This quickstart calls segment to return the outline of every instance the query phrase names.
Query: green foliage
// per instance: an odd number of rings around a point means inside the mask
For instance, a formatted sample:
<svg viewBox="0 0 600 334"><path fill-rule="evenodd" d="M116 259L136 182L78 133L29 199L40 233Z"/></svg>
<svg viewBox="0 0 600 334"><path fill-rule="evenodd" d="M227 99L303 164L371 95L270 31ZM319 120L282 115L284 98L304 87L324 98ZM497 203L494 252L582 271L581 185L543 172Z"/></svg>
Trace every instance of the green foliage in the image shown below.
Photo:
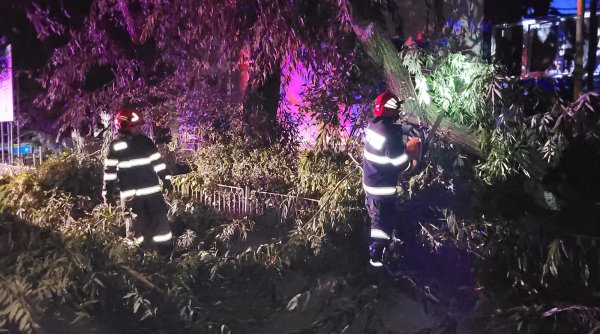
<svg viewBox="0 0 600 334"><path fill-rule="evenodd" d="M493 145L489 144L496 127L496 116L494 101L498 87L497 81L498 67L488 64L477 58L467 56L461 53L451 53L442 50L428 51L412 48L403 50L402 57L402 63L415 79L415 93L419 103L426 106L431 103L438 108L437 112L443 114L442 127L464 126L473 134L477 134L480 146L484 148L484 163L497 158L491 154L499 155L500 149L488 149ZM489 179L495 178L491 175L500 171L493 162L491 167L481 169L481 177ZM439 117L437 113L429 117ZM409 109L408 113L414 111ZM497 140L502 143L502 139Z"/></svg>
<svg viewBox="0 0 600 334"><path fill-rule="evenodd" d="M264 294L283 268L304 261L309 253L292 243L268 239L267 243L249 246L245 251L234 251L234 243L245 243L256 228L270 229L264 222L242 219L236 220L231 224L221 215L208 208L181 198L170 199L173 230L178 236L177 245L178 258L167 264L147 251L128 247L121 243L124 212L111 206L98 205L86 211L87 196L69 194L58 187L62 184L49 170L27 173L4 179L0 192L5 213L18 214L28 222L18 221L10 217L0 227L0 264L5 269L0 276L0 328L35 334L44 329L50 316L62 325L71 328L94 328L98 320L110 318L116 327L124 321L139 332L187 332L191 330L202 333L231 332L236 328L246 328L218 312L208 311L218 299L204 300L224 284L230 284L228 295L241 289L239 282L248 277L259 286L252 287L254 295ZM70 175L84 175L85 167L66 156L61 160L52 161L52 167ZM11 204L9 199L28 198L20 202ZM44 185L57 184L52 190L45 190ZM238 294L247 294L247 290L241 290Z"/></svg>
<svg viewBox="0 0 600 334"><path fill-rule="evenodd" d="M11 280L3 278L3 280L0 284L0 309L3 309L0 313L0 328L1 328L8 324L14 324L19 332L28 334L33 332L37 329L39 329L39 325L33 318L31 313L33 308L27 300L30 296L31 287L21 281L14 279Z"/></svg>
<svg viewBox="0 0 600 334"><path fill-rule="evenodd" d="M467 56L460 53L450 53L432 61L436 63L433 72L427 76L427 83L432 102L442 109L445 116L454 122L468 126L473 129L490 129L493 125L494 116L489 96L497 72L497 68L477 58Z"/></svg>
<svg viewBox="0 0 600 334"><path fill-rule="evenodd" d="M0 229L0 328L34 334L42 329L50 314L70 328L91 327L101 319L114 319L115 324L128 323L138 332L236 332L248 328L249 323L285 307L326 307L328 311L312 316L310 331L338 332L347 326L362 329L373 323L377 312L372 290L349 290L349 283L339 279L330 284L320 280L314 287L304 283L301 291L289 292L289 298L278 289L298 267L308 267L310 275L330 270L334 262L343 276L354 271L360 257L344 248L357 248L354 239L365 222L360 170L352 158L360 155L358 147L352 146L344 153L327 150L302 151L297 158L276 146L268 150L246 150L239 144L230 146L222 145L202 151L205 165L232 177L234 171L242 171L236 181L269 189L286 189L292 193L320 199L320 211L311 217L295 217L294 225L270 225L254 217L230 221L214 210L180 197L170 198L172 226L177 237L177 258L167 263L146 251L121 244L123 210L105 205L89 205L94 192L79 191L52 171L101 184L100 178L93 179L94 167L67 156L51 162L51 167L1 180L0 197L3 212L20 216L26 223L7 216ZM481 185L472 179L472 163L448 142L433 140L427 163L411 177L406 174L402 184L405 191L399 198L405 208L416 208L412 216L421 223L423 240L434 250L439 251L448 246L470 255L476 269L478 283L494 298L505 294L522 304L523 308L505 313L524 323L521 328L533 328L535 318L545 323L556 315L588 330L596 325L597 310L588 305L593 286L591 264L586 257L589 249L571 242L554 229L552 216L525 215L512 221L494 216L495 206L472 207L470 201L480 196ZM201 173L200 168L194 173L199 185L226 179L211 170ZM278 226L281 231L255 243L258 229L273 230ZM286 176L276 175L274 161L284 166ZM454 208L446 204L454 200L468 202ZM244 314L231 315L233 309L244 309ZM267 305L264 310L255 311L261 301ZM264 163L272 175L259 171ZM335 243L335 237L342 239L341 246ZM559 295L564 305L555 303ZM293 166L297 159L297 175Z"/></svg>
<svg viewBox="0 0 600 334"><path fill-rule="evenodd" d="M567 332L572 333L588 333L592 334L600 330L600 308L594 306L562 304L558 305L536 304L529 306L521 306L512 308L507 312L506 316L509 320L509 324L505 328L511 331L527 331L533 333L546 333L550 332L559 333Z"/></svg>
<svg viewBox="0 0 600 334"><path fill-rule="evenodd" d="M299 221L292 235L308 243L311 247L319 249L325 235L331 231L348 232L355 228L358 221L362 221L363 200L362 183L362 173L359 167L351 159L348 153L337 153L332 151L315 150L301 152L298 168L298 175L299 181L297 187L298 193L307 194L312 197L319 197L319 211L306 222Z"/></svg>
<svg viewBox="0 0 600 334"><path fill-rule="evenodd" d="M534 157L530 156L537 153L532 150L531 143L528 139L523 126L517 126L513 127L506 127L494 129L489 138L489 142L485 144L488 154L485 161L478 166L478 174L483 181L489 184L498 181L505 181L511 176L515 176L520 172L529 177L533 174L539 176L539 172L534 174Z"/></svg>
<svg viewBox="0 0 600 334"><path fill-rule="evenodd" d="M576 101L572 103L567 103L554 96L543 96L532 97L536 103L545 105L548 109L530 116L532 110L527 110L524 105L523 96L527 95L524 87L508 83L504 89L499 82L494 89L494 93L501 105L501 113L497 118L495 129L482 132L482 149L486 154L485 160L477 166L479 176L487 183L505 180L520 173L540 180L549 168L555 167L560 161L562 153L575 138L583 138L590 141L597 140L600 129L597 122L598 116L597 93L584 94ZM533 91L538 94L542 93Z"/></svg>
<svg viewBox="0 0 600 334"><path fill-rule="evenodd" d="M67 151L60 156L52 156L39 167L35 171L35 178L40 181L40 187L44 190L50 190L55 189L73 196L81 196L94 197L98 198L101 192L103 171L101 162L98 155L84 154ZM85 179L88 182L80 182Z"/></svg>
<svg viewBox="0 0 600 334"><path fill-rule="evenodd" d="M200 187L217 184L223 184L241 186L249 186L255 190L263 190L277 192L286 192L293 187L295 180L295 159L293 153L281 146L275 145L270 147L248 150L240 139L228 144L216 144L200 149L193 157L194 171L179 180L181 182L194 187Z"/></svg>
<svg viewBox="0 0 600 334"><path fill-rule="evenodd" d="M80 216L83 212L92 208L94 203L98 203L102 184L102 170L96 159L91 156L67 153L60 157L53 157L46 161L38 168L11 178L5 178L0 186L0 212L14 214L39 226L52 226L59 228L76 223L74 219Z"/></svg>
<svg viewBox="0 0 600 334"><path fill-rule="evenodd" d="M285 224L291 217L295 223L290 242L274 249L287 262L304 251L300 249L305 246L318 251L327 232L333 231L345 233L353 230L357 221L362 222L363 205L362 201L361 172L347 153L338 153L328 150L301 151L298 158L276 145L270 148L257 150L244 148L240 141L229 145L218 144L202 149L195 158L196 171L176 179L175 182L198 189L204 188L217 183L224 183L230 185L256 187L270 191L287 192L307 197L320 198L319 212L290 217L286 216L280 224ZM211 231L190 228L191 232L210 235L218 241L227 243L231 235L239 234L242 240L255 221L244 219L222 225L217 218L208 223L214 227ZM205 223L211 212L204 212L200 215L191 213L190 219L186 218L189 212L200 209L182 199L173 201L172 211L180 213L179 217L195 226L194 217ZM260 224L264 225L268 219L268 215L260 218ZM294 164L299 159L296 175ZM201 223L206 229L207 224Z"/></svg>
<svg viewBox="0 0 600 334"><path fill-rule="evenodd" d="M505 79L500 68L460 53L450 53L438 50L430 51L408 48L401 55L403 65L413 77L415 90L415 97L421 105L426 107L430 101L445 115L441 125L464 125L477 137L483 157L476 167L478 178L489 184L505 181L520 174L540 180L549 168L556 166L560 160L561 154L574 138L581 136L594 141L599 135L596 93L583 94L577 101L570 103L564 101L556 94L550 94L536 86L532 87ZM461 137L448 136L461 143ZM413 104L407 103L409 113Z"/></svg>
<svg viewBox="0 0 600 334"><path fill-rule="evenodd" d="M89 262L79 249L77 243L62 238L49 230L40 229L17 222L10 221L8 217L4 216L0 231L0 238L6 242L0 251L0 260L3 270L0 279L0 307L2 315L7 323L18 326L19 332L32 333L39 328L39 322L43 314L54 303L61 304L78 295L77 288L79 284L77 275L89 271Z"/></svg>
<svg viewBox="0 0 600 334"><path fill-rule="evenodd" d="M302 104L298 106L298 110L301 114L310 116L310 124L314 123L318 127L318 131L314 146L319 149L343 150L344 146L350 144L356 134L371 115L372 102L376 97L376 87L380 78L379 73L373 69L362 47L358 46L344 54L332 53L332 57L336 57L335 62L327 62L315 73L307 72L308 81L302 93Z"/></svg>
<svg viewBox="0 0 600 334"><path fill-rule="evenodd" d="M254 229L255 222L251 220L246 217L242 219L235 219L231 222L224 225L222 231L215 237L219 240L226 243L230 243L235 236L244 241L248 238L248 233Z"/></svg>
<svg viewBox="0 0 600 334"><path fill-rule="evenodd" d="M492 86L498 71L497 67L489 64L476 57L470 56L457 52L450 52L446 50L434 50L430 51L416 48L405 48L401 54L402 64L413 77L414 83L415 97L423 108L433 103L445 117L444 124L464 125L472 130L476 130L482 127L488 129L493 126L492 106L489 99ZM408 112L413 112L411 101L408 101Z"/></svg>
<svg viewBox="0 0 600 334"><path fill-rule="evenodd" d="M451 247L458 249L470 255L477 274L477 281L484 291L485 297L496 301L498 310L493 322L486 328L495 333L526 331L533 333L561 333L566 332L587 333L598 325L597 297L592 294L598 283L590 281L590 277L598 274L594 263L598 259L589 255L598 253L593 243L573 242L572 237L561 237L560 231L550 217L540 217L524 216L516 220L506 220L484 216L480 220L461 217L449 209L439 209L439 214L429 219L421 219L421 235L428 246L437 252L441 249ZM595 273L590 272L592 267L596 269Z"/></svg>
<svg viewBox="0 0 600 334"><path fill-rule="evenodd" d="M452 196L456 185L460 186L473 180L474 176L474 167L471 161L454 145L436 137L430 143L423 165L412 172L404 173L400 183L401 187L399 196L401 200L409 200L425 193L447 193Z"/></svg>
<svg viewBox="0 0 600 334"><path fill-rule="evenodd" d="M169 202L169 216L172 226L172 228L176 234L183 234L185 230L189 230L199 235L205 234L207 230L213 227L221 225L227 220L222 214L214 210L213 208L205 206L194 201L189 198L178 196L173 196ZM177 181L181 183L185 181Z"/></svg>
<svg viewBox="0 0 600 334"><path fill-rule="evenodd" d="M291 59L325 78L343 63L352 63L354 41L348 28L350 20L345 9L350 4L332 0L316 2L275 2L271 1L239 2L198 2L194 0L179 0L175 2L135 1L125 0L115 6L113 0L93 0L86 6L54 5L28 6L28 15L40 39L55 37L65 38L65 43L54 51L48 62L48 70L42 78L46 91L38 98L38 103L48 108L66 102L67 114L65 121L74 125L104 110L112 110L117 105L132 103L145 112L147 120L157 123L169 121L176 116L183 116L187 125L196 126L191 120L199 121L204 126L211 124L230 124L241 121L257 125L247 119L248 113L226 112L232 104L242 105L242 96L249 97L273 74L277 74L284 59ZM239 83L240 67L245 65L251 81L246 93ZM98 73L104 80L98 84L90 83ZM79 24L69 19L71 15L80 17ZM74 57L81 60L78 66L71 64ZM231 13L218 18L213 13ZM117 38L113 31L122 31ZM268 96L266 105L275 96ZM86 89L72 89L84 85Z"/></svg>

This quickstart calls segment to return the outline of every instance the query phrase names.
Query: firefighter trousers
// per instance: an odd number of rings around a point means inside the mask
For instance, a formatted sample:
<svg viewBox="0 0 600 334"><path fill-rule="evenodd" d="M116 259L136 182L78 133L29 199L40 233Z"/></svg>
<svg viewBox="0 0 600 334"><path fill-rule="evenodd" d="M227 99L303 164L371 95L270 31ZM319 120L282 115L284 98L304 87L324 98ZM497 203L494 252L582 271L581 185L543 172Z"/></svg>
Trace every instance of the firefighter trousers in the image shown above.
<svg viewBox="0 0 600 334"><path fill-rule="evenodd" d="M140 243L160 245L170 245L173 241L167 216L168 208L162 193L158 193L141 196L136 196L120 200L125 211L131 210L131 215L126 220L126 234L128 238L132 238Z"/></svg>
<svg viewBox="0 0 600 334"><path fill-rule="evenodd" d="M394 229L399 228L399 220L400 218L396 209L396 196L373 196L367 194L365 200L366 207L371 220L371 231L380 231L384 233L375 232L376 237L379 235L383 236L384 234L390 237Z"/></svg>

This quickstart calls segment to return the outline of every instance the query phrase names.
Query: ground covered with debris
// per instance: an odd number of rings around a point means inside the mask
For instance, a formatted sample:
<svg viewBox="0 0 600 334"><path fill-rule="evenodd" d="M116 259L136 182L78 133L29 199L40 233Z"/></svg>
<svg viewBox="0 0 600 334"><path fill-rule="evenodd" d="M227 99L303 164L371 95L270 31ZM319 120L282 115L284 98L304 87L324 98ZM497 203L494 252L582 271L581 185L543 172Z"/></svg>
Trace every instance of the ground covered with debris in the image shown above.
<svg viewBox="0 0 600 334"><path fill-rule="evenodd" d="M587 333L598 325L598 278L597 251L593 243L564 227L564 213L541 207L514 183L488 186L463 173L471 167L445 168L451 147L438 146L448 154L432 155L428 163L403 182L397 206L414 239L395 241L389 252L387 270L376 273L368 268L366 237L369 222L363 208L358 168L347 153L302 152L296 167L276 176L277 188L291 182L297 186L289 192L320 196L320 211L282 213L277 206L259 216L229 217L181 193L168 194L172 229L178 240L170 258L159 257L150 249L133 248L124 244L123 210L100 203L101 167L96 160L76 154L52 159L36 170L2 177L0 192L1 221L0 226L0 329L10 333L78 333L89 330L98 333L410 333L511 333L521 329L537 333ZM178 182L205 186L211 176L194 167L192 173L178 177ZM246 164L239 174L252 175L254 164ZM245 179L264 182L257 174Z"/></svg>

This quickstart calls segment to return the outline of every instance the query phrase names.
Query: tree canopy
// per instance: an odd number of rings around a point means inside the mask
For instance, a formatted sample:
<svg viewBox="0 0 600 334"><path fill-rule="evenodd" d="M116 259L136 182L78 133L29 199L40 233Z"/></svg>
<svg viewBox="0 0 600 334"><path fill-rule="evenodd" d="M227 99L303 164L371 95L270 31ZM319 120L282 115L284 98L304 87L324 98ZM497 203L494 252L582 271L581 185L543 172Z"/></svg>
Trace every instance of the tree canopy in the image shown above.
<svg viewBox="0 0 600 334"><path fill-rule="evenodd" d="M50 10L50 5L34 2L29 7L28 16L36 29L39 38L44 39L60 36L66 40L65 44L55 49L50 58L42 79L46 92L37 101L46 108L61 108L62 119L66 125L72 125L123 105L132 105L147 112L147 117L158 123L166 123L175 117L203 124L211 124L216 119L221 121L244 120L244 114L253 113L252 108L264 108L264 103L245 103L243 112L238 105L246 99L259 98L251 93L266 84L271 76L279 77L283 66L301 66L315 74L314 82L322 82L326 76L336 75L343 83L349 81L356 55L356 40L351 30L348 2L344 0L256 1L132 0L92 0L87 8L79 9L85 17L81 23L70 21L70 12ZM248 89L243 83L249 77Z"/></svg>

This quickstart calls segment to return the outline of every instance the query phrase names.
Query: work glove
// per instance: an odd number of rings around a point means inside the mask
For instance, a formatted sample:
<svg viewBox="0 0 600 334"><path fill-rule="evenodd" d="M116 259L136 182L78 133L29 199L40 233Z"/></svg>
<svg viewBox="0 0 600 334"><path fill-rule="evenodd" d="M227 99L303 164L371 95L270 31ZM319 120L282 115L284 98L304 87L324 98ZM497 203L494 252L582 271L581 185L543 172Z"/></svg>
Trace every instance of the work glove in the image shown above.
<svg viewBox="0 0 600 334"><path fill-rule="evenodd" d="M416 137L414 137L407 141L406 149L405 153L406 153L413 166L417 165L420 159L421 155L421 143L420 138Z"/></svg>

